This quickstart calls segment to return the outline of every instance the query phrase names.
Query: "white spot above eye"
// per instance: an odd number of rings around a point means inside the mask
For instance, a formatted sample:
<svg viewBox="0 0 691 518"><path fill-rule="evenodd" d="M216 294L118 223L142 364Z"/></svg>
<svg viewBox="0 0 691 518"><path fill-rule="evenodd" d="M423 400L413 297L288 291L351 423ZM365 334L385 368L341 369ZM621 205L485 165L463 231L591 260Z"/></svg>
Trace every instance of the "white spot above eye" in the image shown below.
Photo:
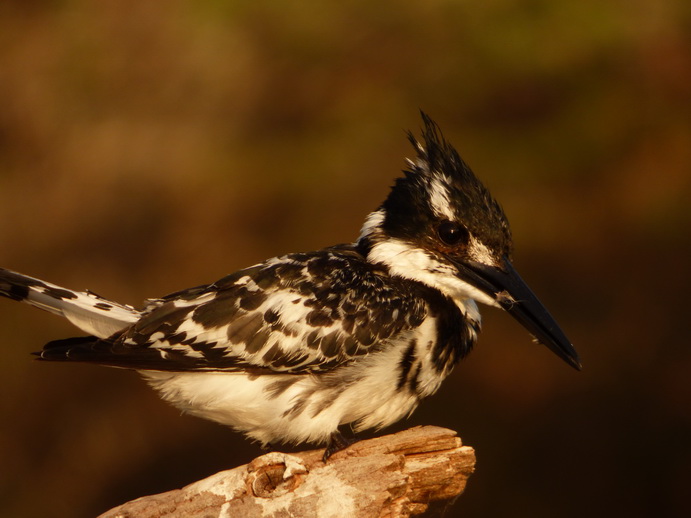
<svg viewBox="0 0 691 518"><path fill-rule="evenodd" d="M451 221L455 220L456 216L451 207L450 197L448 189L444 182L437 176L433 176L430 181L429 189L430 201L432 208L438 217L445 218Z"/></svg>

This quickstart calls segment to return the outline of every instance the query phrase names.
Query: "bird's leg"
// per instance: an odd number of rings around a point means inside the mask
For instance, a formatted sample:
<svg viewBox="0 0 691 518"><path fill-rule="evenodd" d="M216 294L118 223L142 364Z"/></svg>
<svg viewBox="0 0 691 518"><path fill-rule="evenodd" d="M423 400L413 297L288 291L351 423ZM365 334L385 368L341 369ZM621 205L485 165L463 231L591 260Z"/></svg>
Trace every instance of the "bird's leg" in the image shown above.
<svg viewBox="0 0 691 518"><path fill-rule="evenodd" d="M323 456L323 462L326 463L329 458L334 454L343 450L359 440L355 437L346 437L338 430L337 430L331 434Z"/></svg>

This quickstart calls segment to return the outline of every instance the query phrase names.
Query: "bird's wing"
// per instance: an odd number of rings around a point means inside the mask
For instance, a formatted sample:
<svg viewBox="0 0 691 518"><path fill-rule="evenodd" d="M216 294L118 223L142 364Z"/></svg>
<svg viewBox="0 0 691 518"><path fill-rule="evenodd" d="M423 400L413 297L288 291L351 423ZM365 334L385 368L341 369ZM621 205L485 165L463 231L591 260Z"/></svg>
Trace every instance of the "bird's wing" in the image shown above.
<svg viewBox="0 0 691 518"><path fill-rule="evenodd" d="M238 272L210 285L179 292L154 301L135 324L107 340L88 341L82 339L49 343L41 356L46 359L71 359L139 369L164 370L209 370L274 372L287 373L324 371L372 351L400 333L420 325L428 311L421 297L411 292L407 284L393 281L364 261L360 255L346 248L285 256Z"/></svg>

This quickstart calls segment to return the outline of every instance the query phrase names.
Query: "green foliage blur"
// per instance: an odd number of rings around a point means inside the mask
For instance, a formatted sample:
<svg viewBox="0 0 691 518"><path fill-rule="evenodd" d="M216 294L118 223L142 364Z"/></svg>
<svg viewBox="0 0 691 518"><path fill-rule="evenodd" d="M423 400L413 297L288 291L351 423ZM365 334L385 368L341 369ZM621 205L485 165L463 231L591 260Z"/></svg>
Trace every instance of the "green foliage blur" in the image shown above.
<svg viewBox="0 0 691 518"><path fill-rule="evenodd" d="M477 471L451 513L469 517L691 516L688 488L691 483L691 357L688 320L691 172L691 5L685 1L449 0L364 2L175 1L171 2L33 0L0 3L0 266L132 304L214 279L268 257L354 240L365 215L379 205L411 151L404 132L420 128L419 108L430 114L504 206L513 226L516 266L570 336L583 358L583 373L571 371L502 312L484 307L484 331L476 349L438 393L397 429L419 423L453 427L478 453ZM183 415L163 403L132 373L93 366L38 364L28 355L50 340L75 334L68 323L4 299L0 303L0 517L88 517L135 497L176 488L259 455L260 448L223 427Z"/></svg>

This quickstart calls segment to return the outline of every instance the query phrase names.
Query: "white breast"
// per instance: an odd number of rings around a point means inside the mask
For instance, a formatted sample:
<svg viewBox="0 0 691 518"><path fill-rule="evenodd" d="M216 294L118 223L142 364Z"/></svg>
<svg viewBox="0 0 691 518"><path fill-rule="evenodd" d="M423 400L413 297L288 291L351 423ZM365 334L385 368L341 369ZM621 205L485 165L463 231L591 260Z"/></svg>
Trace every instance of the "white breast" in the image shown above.
<svg viewBox="0 0 691 518"><path fill-rule="evenodd" d="M322 374L271 374L255 375L238 372L176 372L142 371L144 378L168 401L185 412L230 426L265 444L282 442L295 443L307 442L325 443L338 426L351 423L355 431L385 427L409 415L417 406L421 398L435 392L448 372L441 374L435 371L430 361L429 341L421 337L433 331L434 323L431 318L417 330L420 353L411 371L419 374L419 392L414 392L407 382L401 389L399 382L400 371L398 367L412 334L378 352L371 354L352 363Z"/></svg>

